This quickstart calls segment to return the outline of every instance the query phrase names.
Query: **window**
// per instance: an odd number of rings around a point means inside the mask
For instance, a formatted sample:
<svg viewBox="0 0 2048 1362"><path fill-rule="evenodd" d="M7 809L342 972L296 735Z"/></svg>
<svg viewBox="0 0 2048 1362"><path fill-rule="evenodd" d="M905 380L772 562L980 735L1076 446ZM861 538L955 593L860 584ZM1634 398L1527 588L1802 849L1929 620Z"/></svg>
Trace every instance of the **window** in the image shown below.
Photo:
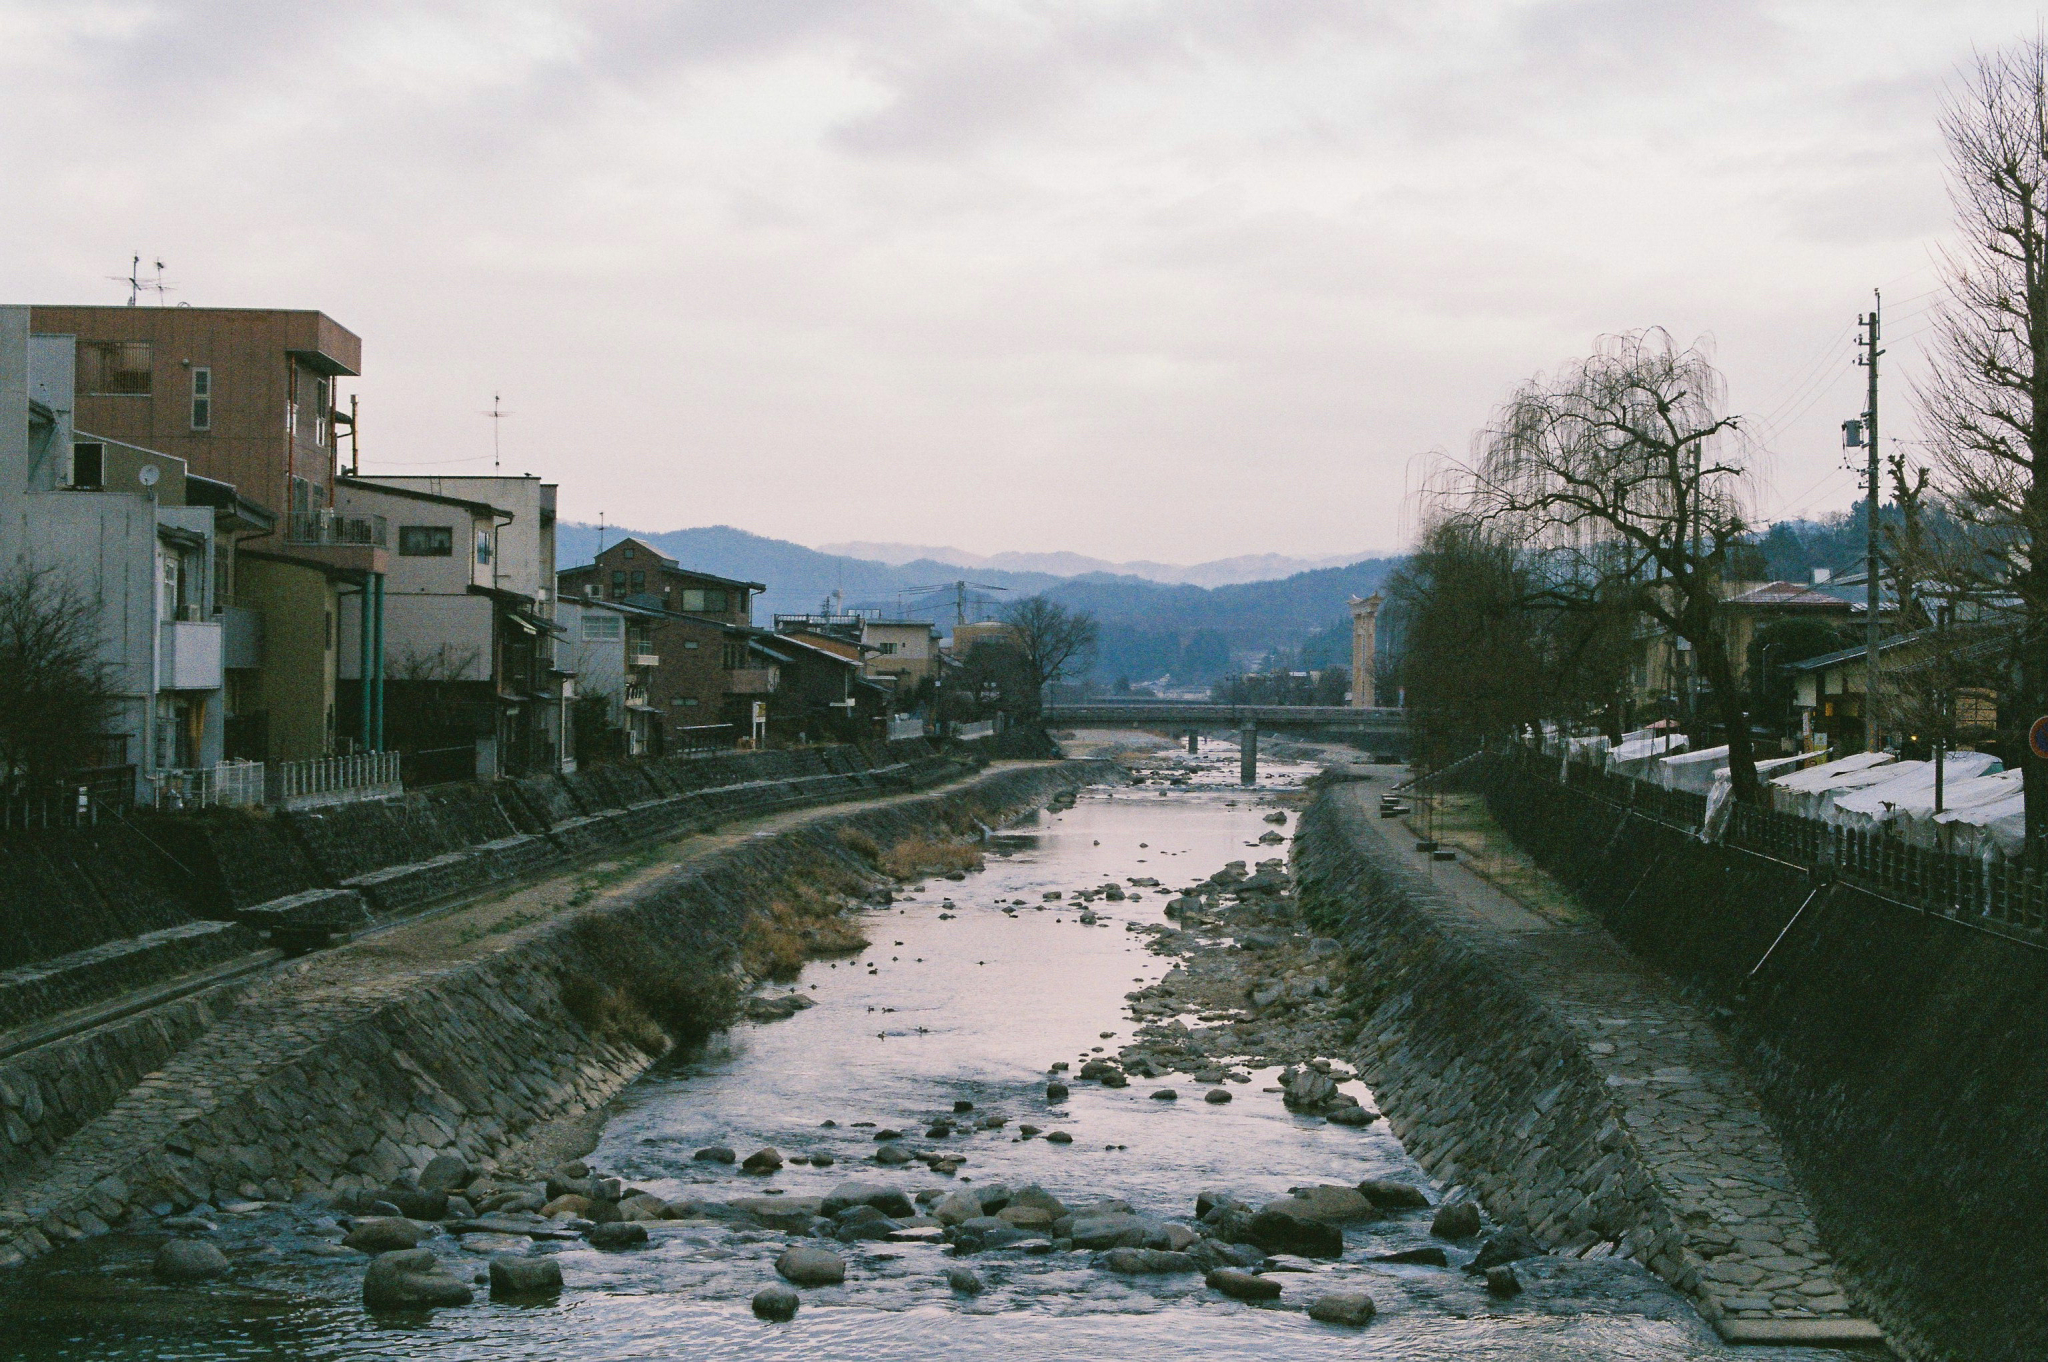
<svg viewBox="0 0 2048 1362"><path fill-rule="evenodd" d="M644 591L646 580L645 570L633 570L630 575L631 586L636 593Z"/></svg>
<svg viewBox="0 0 2048 1362"><path fill-rule="evenodd" d="M480 564L489 564L492 560L492 549L490 532L484 530L478 530L476 536L476 561Z"/></svg>
<svg viewBox="0 0 2048 1362"><path fill-rule="evenodd" d="M332 383L330 379L323 377L316 380L314 387L314 444L324 447L329 444L332 403Z"/></svg>
<svg viewBox="0 0 2048 1362"><path fill-rule="evenodd" d="M894 656L898 650L898 643L884 640L877 645L880 656Z"/></svg>
<svg viewBox="0 0 2048 1362"><path fill-rule="evenodd" d="M697 650L699 646L698 642L694 640L683 640L682 647L686 650Z"/></svg>
<svg viewBox="0 0 2048 1362"><path fill-rule="evenodd" d="M723 644L723 666L725 670L740 670L749 667L748 649L744 642L729 642Z"/></svg>
<svg viewBox="0 0 2048 1362"><path fill-rule="evenodd" d="M623 549L623 558L627 560L632 560L635 556L635 549L629 546Z"/></svg>
<svg viewBox="0 0 2048 1362"><path fill-rule="evenodd" d="M97 442L76 442L73 446L73 457L70 485L75 488L97 490L104 488L104 446Z"/></svg>
<svg viewBox="0 0 2048 1362"><path fill-rule="evenodd" d="M452 556L452 528L444 526L406 525L399 529L399 551L402 556Z"/></svg>
<svg viewBox="0 0 2048 1362"><path fill-rule="evenodd" d="M729 607L729 596L724 590L686 589L682 593L681 610L691 613L725 613Z"/></svg>
<svg viewBox="0 0 2048 1362"><path fill-rule="evenodd" d="M193 431L209 431L211 427L211 370L207 367L196 367L191 370L190 386L191 392L190 425Z"/></svg>
<svg viewBox="0 0 2048 1362"><path fill-rule="evenodd" d="M581 637L587 641L608 641L621 639L623 632L623 622L618 616L587 610L582 617Z"/></svg>
<svg viewBox="0 0 2048 1362"><path fill-rule="evenodd" d="M622 570L613 570L611 574L612 584L616 592L624 589L626 581L626 573Z"/></svg>
<svg viewBox="0 0 2048 1362"><path fill-rule="evenodd" d="M182 584L182 555L166 545L160 552L160 578L161 584L160 619L168 621L178 619Z"/></svg>
<svg viewBox="0 0 2048 1362"><path fill-rule="evenodd" d="M153 349L147 342L89 342L79 346L80 389L88 395L150 395L152 391Z"/></svg>

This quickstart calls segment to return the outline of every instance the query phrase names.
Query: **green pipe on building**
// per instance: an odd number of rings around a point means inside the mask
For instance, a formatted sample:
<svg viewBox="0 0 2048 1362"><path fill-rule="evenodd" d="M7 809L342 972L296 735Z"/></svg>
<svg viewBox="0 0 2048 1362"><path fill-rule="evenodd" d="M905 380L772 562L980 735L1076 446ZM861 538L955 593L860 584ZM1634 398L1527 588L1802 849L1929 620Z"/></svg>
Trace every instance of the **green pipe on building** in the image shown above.
<svg viewBox="0 0 2048 1362"><path fill-rule="evenodd" d="M385 576L381 574L372 574L375 596L374 621L375 638L374 667L370 677L370 693L373 697L374 715L371 750L384 751L385 718Z"/></svg>

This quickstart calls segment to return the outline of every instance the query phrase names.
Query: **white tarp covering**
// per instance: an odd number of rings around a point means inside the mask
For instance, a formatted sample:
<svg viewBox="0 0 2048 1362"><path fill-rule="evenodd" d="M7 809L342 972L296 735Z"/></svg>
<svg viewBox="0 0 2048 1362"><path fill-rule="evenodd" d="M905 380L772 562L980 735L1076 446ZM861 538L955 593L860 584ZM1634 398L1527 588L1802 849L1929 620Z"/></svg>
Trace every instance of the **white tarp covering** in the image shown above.
<svg viewBox="0 0 2048 1362"><path fill-rule="evenodd" d="M1888 752L1864 752L1841 758L1775 778L1771 783L1772 806L1777 812L1811 818L1817 817L1835 793L1851 791L1891 779L1891 774L1879 770L1893 765L1897 759Z"/></svg>
<svg viewBox="0 0 2048 1362"><path fill-rule="evenodd" d="M1710 791L1716 772L1727 770L1729 747L1722 745L1659 759L1652 768L1652 780L1662 788L1704 794Z"/></svg>
<svg viewBox="0 0 2048 1362"><path fill-rule="evenodd" d="M1931 814L1934 778L1933 762L1900 762L1883 769L1897 773L1890 780L1855 791L1836 794L1820 816L1830 825L1862 830L1879 827L1897 817L1901 809L1923 808ZM1973 752L1950 753L1943 762L1945 784L1952 789L1963 782L2001 771L2002 763L1994 756Z"/></svg>
<svg viewBox="0 0 2048 1362"><path fill-rule="evenodd" d="M2025 807L2017 770L1984 779L1988 781L2011 777L2003 792L1994 798L1975 800L1963 807L1948 806L1932 819L1944 850L1988 860L1998 856L2019 856L2025 844Z"/></svg>
<svg viewBox="0 0 2048 1362"><path fill-rule="evenodd" d="M1568 738L1568 752L1570 760L1597 765L1602 763L1609 748L1609 740L1603 735Z"/></svg>
<svg viewBox="0 0 2048 1362"><path fill-rule="evenodd" d="M1720 840L1731 810L1732 778L1729 766L1723 764L1713 771L1712 781L1707 791L1707 806L1703 829L1704 839L1712 841ZM1812 753L1804 753L1758 761L1756 767L1759 779L1767 783L1777 774L1811 759Z"/></svg>
<svg viewBox="0 0 2048 1362"><path fill-rule="evenodd" d="M1660 758L1685 751L1689 741L1683 734L1672 733L1630 738L1606 753L1606 770L1639 779L1648 775L1651 765Z"/></svg>

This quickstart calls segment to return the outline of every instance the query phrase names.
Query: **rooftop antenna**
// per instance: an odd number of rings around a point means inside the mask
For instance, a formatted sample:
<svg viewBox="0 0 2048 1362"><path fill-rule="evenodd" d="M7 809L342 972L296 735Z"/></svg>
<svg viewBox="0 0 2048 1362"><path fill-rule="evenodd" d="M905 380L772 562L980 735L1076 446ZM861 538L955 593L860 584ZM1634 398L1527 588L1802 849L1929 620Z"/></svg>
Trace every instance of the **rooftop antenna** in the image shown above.
<svg viewBox="0 0 2048 1362"><path fill-rule="evenodd" d="M494 474L498 473L500 468L500 433L502 420L511 414L502 410L499 395L494 392L492 409L485 413L493 422L493 466Z"/></svg>
<svg viewBox="0 0 2048 1362"><path fill-rule="evenodd" d="M601 510L599 520L599 539L597 552L601 554L604 550L605 546L604 541L606 529L605 524L605 512Z"/></svg>
<svg viewBox="0 0 2048 1362"><path fill-rule="evenodd" d="M107 276L115 282L124 282L129 285L130 295L127 304L131 308L137 306L140 294L145 291L153 291L157 296L157 306L163 306L165 293L174 290L163 279L164 262L159 259L153 261L155 276L145 280L140 271L141 256L136 253L131 256L131 269L127 276Z"/></svg>

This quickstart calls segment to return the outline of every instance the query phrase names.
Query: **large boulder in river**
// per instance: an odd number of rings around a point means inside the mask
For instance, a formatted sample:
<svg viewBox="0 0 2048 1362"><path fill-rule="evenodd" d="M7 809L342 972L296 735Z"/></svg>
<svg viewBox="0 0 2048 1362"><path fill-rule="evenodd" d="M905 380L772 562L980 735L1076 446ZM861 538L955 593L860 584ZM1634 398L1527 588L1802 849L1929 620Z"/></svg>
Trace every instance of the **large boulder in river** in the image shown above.
<svg viewBox="0 0 2048 1362"><path fill-rule="evenodd" d="M795 1291L778 1283L764 1288L751 1298L751 1308L756 1317L773 1322L783 1322L793 1318L800 1307L801 1299Z"/></svg>
<svg viewBox="0 0 2048 1362"><path fill-rule="evenodd" d="M944 1226L954 1226L983 1215L983 1208L978 1198L973 1192L963 1189L950 1192L939 1199L931 1209L930 1215Z"/></svg>
<svg viewBox="0 0 2048 1362"><path fill-rule="evenodd" d="M354 1220L342 1242L346 1246L373 1255L417 1247L428 1231L426 1227L402 1217L365 1217Z"/></svg>
<svg viewBox="0 0 2048 1362"><path fill-rule="evenodd" d="M444 1270L429 1249L408 1249L381 1254L370 1263L364 1279L364 1302L371 1310L413 1310L444 1306L468 1305L474 1299L471 1287Z"/></svg>
<svg viewBox="0 0 2048 1362"><path fill-rule="evenodd" d="M1059 1200L1036 1183L1017 1188L1009 1194L1006 1210L1022 1208L1042 1210L1055 1220L1067 1214L1069 1209Z"/></svg>
<svg viewBox="0 0 2048 1362"><path fill-rule="evenodd" d="M173 1239L162 1245L152 1262L152 1271L158 1279L168 1282L188 1282L206 1280L227 1274L231 1268L228 1259L214 1243L201 1239Z"/></svg>
<svg viewBox="0 0 2048 1362"><path fill-rule="evenodd" d="M1152 1230L1140 1217L1128 1212L1113 1212L1075 1217L1065 1237L1071 1238L1078 1249L1105 1250L1118 1247L1141 1247Z"/></svg>
<svg viewBox="0 0 2048 1362"><path fill-rule="evenodd" d="M1387 1210L1425 1208L1430 1204L1426 1192L1410 1184L1381 1179L1366 1179L1356 1185L1357 1190L1377 1207Z"/></svg>
<svg viewBox="0 0 2048 1362"><path fill-rule="evenodd" d="M1340 1324L1356 1327L1367 1324L1376 1315L1376 1304L1370 1295L1361 1291L1333 1292L1317 1298L1306 1308L1309 1317L1320 1322Z"/></svg>
<svg viewBox="0 0 2048 1362"><path fill-rule="evenodd" d="M557 1294L563 1288L563 1276L559 1262L551 1257L531 1257L519 1254L497 1254L490 1257L488 1273L492 1297L534 1297Z"/></svg>
<svg viewBox="0 0 2048 1362"><path fill-rule="evenodd" d="M854 1205L871 1206L885 1215L898 1218L909 1218L917 1213L908 1195L898 1189L882 1184L850 1181L841 1183L825 1196L819 1206L819 1214L834 1218L842 1211Z"/></svg>
<svg viewBox="0 0 2048 1362"><path fill-rule="evenodd" d="M1269 1251L1294 1253L1312 1257L1340 1258L1343 1251L1343 1236L1340 1227L1318 1216L1314 1204L1291 1197L1269 1203L1261 1208L1248 1224L1248 1238Z"/></svg>
<svg viewBox="0 0 2048 1362"><path fill-rule="evenodd" d="M1266 1301L1279 1299L1282 1285L1277 1281L1235 1268L1217 1268L1206 1274L1205 1281L1209 1287L1234 1298L1253 1301Z"/></svg>
<svg viewBox="0 0 2048 1362"><path fill-rule="evenodd" d="M1196 1260L1184 1252L1139 1248L1116 1248L1105 1253L1101 1261L1102 1267L1112 1272L1129 1275L1184 1273L1200 1270Z"/></svg>
<svg viewBox="0 0 2048 1362"><path fill-rule="evenodd" d="M1482 1229L1479 1206L1471 1201L1446 1202L1439 1206L1432 1220L1431 1234L1445 1239L1460 1240L1475 1237Z"/></svg>
<svg viewBox="0 0 2048 1362"><path fill-rule="evenodd" d="M1291 1200L1305 1203L1305 1214L1335 1224L1376 1218L1377 1209L1367 1197L1353 1187L1325 1184L1292 1189Z"/></svg>
<svg viewBox="0 0 2048 1362"><path fill-rule="evenodd" d="M843 1259L829 1250L809 1245L794 1245L783 1252L775 1261L776 1272L797 1286L839 1285L845 1280L846 1268Z"/></svg>
<svg viewBox="0 0 2048 1362"><path fill-rule="evenodd" d="M1475 1257L1464 1269L1474 1275L1482 1274L1488 1269L1544 1254L1545 1250L1525 1228L1510 1226L1488 1237Z"/></svg>
<svg viewBox="0 0 2048 1362"><path fill-rule="evenodd" d="M473 1175L467 1160L455 1153L444 1153L434 1156L420 1173L418 1181L420 1189L425 1192L451 1193L469 1185Z"/></svg>

